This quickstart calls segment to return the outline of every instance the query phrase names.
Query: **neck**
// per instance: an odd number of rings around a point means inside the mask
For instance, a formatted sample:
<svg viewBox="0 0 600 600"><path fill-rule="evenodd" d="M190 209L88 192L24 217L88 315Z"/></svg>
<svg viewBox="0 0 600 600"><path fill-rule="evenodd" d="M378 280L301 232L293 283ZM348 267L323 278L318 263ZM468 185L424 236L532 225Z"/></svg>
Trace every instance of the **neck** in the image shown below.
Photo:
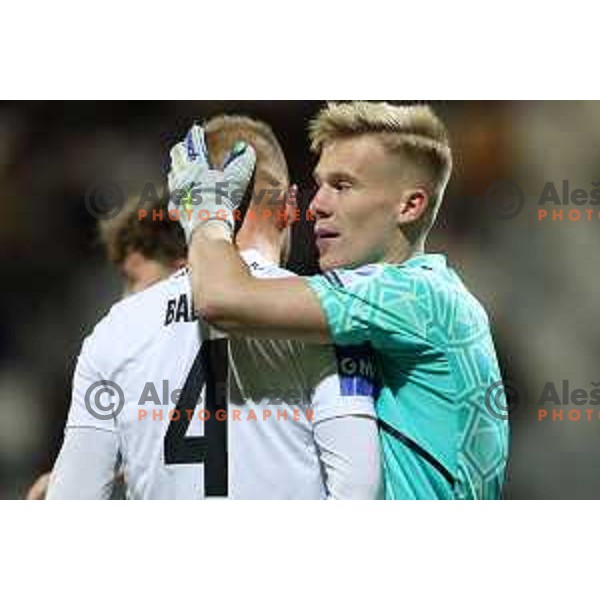
<svg viewBox="0 0 600 600"><path fill-rule="evenodd" d="M399 236L387 251L384 256L382 262L394 264L402 263L414 256L424 253L424 239L420 238L411 243L403 236Z"/></svg>
<svg viewBox="0 0 600 600"><path fill-rule="evenodd" d="M240 251L253 249L258 251L264 258L278 265L281 263L282 241L282 233L272 224L268 220L246 220L236 237L236 243Z"/></svg>

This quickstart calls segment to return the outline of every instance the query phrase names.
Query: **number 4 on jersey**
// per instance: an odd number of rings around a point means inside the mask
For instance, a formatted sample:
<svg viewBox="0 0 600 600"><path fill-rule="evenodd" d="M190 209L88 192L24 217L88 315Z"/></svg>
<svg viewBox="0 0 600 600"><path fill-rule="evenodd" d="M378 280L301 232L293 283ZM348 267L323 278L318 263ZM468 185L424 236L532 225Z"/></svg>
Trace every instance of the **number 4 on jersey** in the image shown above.
<svg viewBox="0 0 600 600"><path fill-rule="evenodd" d="M219 407L219 391L223 392L226 388L228 367L228 341L224 339L203 341L181 391L177 406L180 416L179 420L171 420L164 439L164 460L166 465L197 464L204 463L204 484L206 496L227 496L227 419L219 420L214 417L218 409L228 410L226 404ZM186 436L190 423L190 418L183 418L187 411L194 411L204 389L205 405L207 418L204 422L204 436Z"/></svg>

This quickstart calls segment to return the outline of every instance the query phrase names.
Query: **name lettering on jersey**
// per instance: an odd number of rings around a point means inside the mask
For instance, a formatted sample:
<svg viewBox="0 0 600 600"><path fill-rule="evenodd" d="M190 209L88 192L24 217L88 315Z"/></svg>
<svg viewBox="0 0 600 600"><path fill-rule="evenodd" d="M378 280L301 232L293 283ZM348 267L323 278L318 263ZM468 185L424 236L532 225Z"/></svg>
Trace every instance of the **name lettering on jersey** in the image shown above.
<svg viewBox="0 0 600 600"><path fill-rule="evenodd" d="M190 322L195 321L198 319L193 306L193 302L189 299L187 294L182 294L177 298L172 298L167 301L167 303L164 326L167 326L173 323L184 322Z"/></svg>
<svg viewBox="0 0 600 600"><path fill-rule="evenodd" d="M340 384L340 391L342 396L375 396L378 390L377 379L378 379L374 361L372 357L369 345L361 345L359 346L334 347L336 354L338 365L338 372Z"/></svg>

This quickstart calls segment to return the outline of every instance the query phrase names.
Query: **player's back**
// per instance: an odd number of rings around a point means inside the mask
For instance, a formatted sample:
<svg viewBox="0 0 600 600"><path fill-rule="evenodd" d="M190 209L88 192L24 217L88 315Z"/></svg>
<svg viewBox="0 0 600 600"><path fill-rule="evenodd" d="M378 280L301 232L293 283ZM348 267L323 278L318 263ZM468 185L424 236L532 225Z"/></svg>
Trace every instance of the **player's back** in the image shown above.
<svg viewBox="0 0 600 600"><path fill-rule="evenodd" d="M100 430L116 441L129 499L193 499L211 496L229 496L233 498L325 498L327 491L314 432L315 424L342 416L356 415L374 417L372 364L360 353L281 340L225 339L194 316L188 270L183 270L169 278L116 304L85 341L75 371L72 403L66 431L83 428ZM286 277L292 274L266 262L256 251L244 256L256 277ZM112 389L119 402L106 403L107 388ZM56 494L56 498L73 495L73 487ZM105 459L104 470L106 480L110 466ZM94 489L105 487L103 479Z"/></svg>
<svg viewBox="0 0 600 600"><path fill-rule="evenodd" d="M182 270L171 277L117 303L85 342L82 354L87 362L92 362L99 380L106 380L122 389L122 407L110 418L105 418L100 425L111 427L118 439L119 451L129 498L188 498L204 497L204 469L201 463L170 463L164 449L179 442L173 436L174 424L187 422L189 428L183 433L189 436L203 436L205 426L198 417L200 406L194 408L193 414L182 415L175 411L180 391L184 386L201 347L201 331L190 301L188 271ZM84 407L73 405L68 424L74 425L86 415L79 416ZM201 390L196 388L196 400ZM102 412L99 405L94 410ZM108 411L103 417L110 417Z"/></svg>

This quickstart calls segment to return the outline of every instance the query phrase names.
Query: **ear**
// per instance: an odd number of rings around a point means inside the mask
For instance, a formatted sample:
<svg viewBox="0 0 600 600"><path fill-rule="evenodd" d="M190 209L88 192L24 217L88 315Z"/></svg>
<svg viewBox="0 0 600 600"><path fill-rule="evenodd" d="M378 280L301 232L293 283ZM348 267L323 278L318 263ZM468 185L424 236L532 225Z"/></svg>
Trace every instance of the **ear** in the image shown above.
<svg viewBox="0 0 600 600"><path fill-rule="evenodd" d="M285 212L285 219L277 219L276 223L279 230L281 231L292 226L296 219L298 186L296 184L292 184L285 193L283 208Z"/></svg>
<svg viewBox="0 0 600 600"><path fill-rule="evenodd" d="M401 201L398 206L397 215L397 221L399 225L403 225L416 222L424 215L429 205L431 199L429 194L425 188L418 187L406 190Z"/></svg>
<svg viewBox="0 0 600 600"><path fill-rule="evenodd" d="M173 271L177 271L186 266L187 262L188 261L184 258L179 258L171 261L170 266L170 267Z"/></svg>

